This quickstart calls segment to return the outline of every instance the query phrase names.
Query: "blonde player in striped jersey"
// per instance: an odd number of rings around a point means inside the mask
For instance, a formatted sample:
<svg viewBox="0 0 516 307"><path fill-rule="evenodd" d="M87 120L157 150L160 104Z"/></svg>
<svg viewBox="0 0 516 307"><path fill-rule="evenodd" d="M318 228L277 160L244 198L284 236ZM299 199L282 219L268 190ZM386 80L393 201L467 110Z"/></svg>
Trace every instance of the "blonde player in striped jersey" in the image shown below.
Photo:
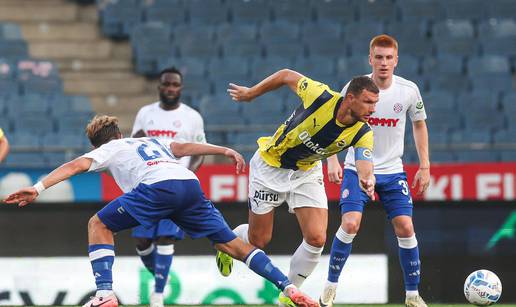
<svg viewBox="0 0 516 307"><path fill-rule="evenodd" d="M9 151L9 144L7 139L2 129L0 127L0 163L5 159Z"/></svg>
<svg viewBox="0 0 516 307"><path fill-rule="evenodd" d="M379 89L369 77L363 76L353 79L347 92L343 95L331 90L327 85L312 80L292 70L285 69L275 73L251 88L230 84L229 93L235 101L250 101L265 93L286 85L300 97L301 103L292 114L277 130L273 136L258 138L259 148L250 162L249 187L249 223L238 226L234 231L243 240L260 248L265 247L271 239L273 229L274 209L287 201L290 213L295 213L304 239L291 258L289 278L298 288L314 269L318 262L326 240L327 218L327 199L324 187L321 160L350 147L355 147L360 187L372 198L374 182L373 169L371 160L373 143L372 130L366 122L375 110ZM230 274L232 260L227 255L217 253L217 262L221 273L226 276ZM281 306L293 306L291 301L280 294L279 302Z"/></svg>
<svg viewBox="0 0 516 307"><path fill-rule="evenodd" d="M420 280L420 264L418 243L416 239L412 217L413 204L401 158L403 154L405 125L408 116L412 122L414 138L420 162L419 168L414 179L412 188L418 187L417 193L421 194L428 188L430 177L430 164L428 152L428 133L425 121L426 115L422 99L417 84L393 74L398 61L398 45L395 39L387 35L380 35L373 38L370 43L369 61L372 68L371 78L380 89L380 101L374 116L368 119L374 133L375 150L373 155L374 171L376 182L375 189L392 224L398 240L399 258L403 274L406 293L405 305L409 307L426 307L426 304L419 294L418 287ZM351 251L352 242L360 227L363 209L369 197L355 187L357 179L356 164L352 148L346 155L344 178L342 180L342 169L336 156L328 158L328 170L330 182L342 183L340 204L342 213L341 224L334 238L331 251L327 282L319 301L321 306L332 306L341 272ZM346 85L343 90L344 93L350 85Z"/></svg>

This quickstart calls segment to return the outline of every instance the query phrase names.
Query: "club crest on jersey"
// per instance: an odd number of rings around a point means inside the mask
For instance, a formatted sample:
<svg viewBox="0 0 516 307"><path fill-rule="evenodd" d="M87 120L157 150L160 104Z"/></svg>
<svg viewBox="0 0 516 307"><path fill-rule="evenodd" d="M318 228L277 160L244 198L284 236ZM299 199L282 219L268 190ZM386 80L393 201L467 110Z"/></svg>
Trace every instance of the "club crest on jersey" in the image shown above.
<svg viewBox="0 0 516 307"><path fill-rule="evenodd" d="M418 101L416 105L416 109L420 110L424 108L424 106L423 101Z"/></svg>
<svg viewBox="0 0 516 307"><path fill-rule="evenodd" d="M304 79L302 83L301 81L300 88L300 90L306 90L307 86L308 86L308 82L305 80Z"/></svg>
<svg viewBox="0 0 516 307"><path fill-rule="evenodd" d="M400 113L403 109L403 105L399 103L395 103L397 104L394 104L393 109L396 113Z"/></svg>
<svg viewBox="0 0 516 307"><path fill-rule="evenodd" d="M339 141L336 143L336 146L340 148L344 148L347 144L347 142L343 139Z"/></svg>
<svg viewBox="0 0 516 307"><path fill-rule="evenodd" d="M341 195L341 198L344 199L348 197L349 195L349 191L348 189L344 189Z"/></svg>
<svg viewBox="0 0 516 307"><path fill-rule="evenodd" d="M307 148L320 155L325 155L327 151L323 148L321 148L319 144L313 142L310 134L305 130L300 133L298 137Z"/></svg>

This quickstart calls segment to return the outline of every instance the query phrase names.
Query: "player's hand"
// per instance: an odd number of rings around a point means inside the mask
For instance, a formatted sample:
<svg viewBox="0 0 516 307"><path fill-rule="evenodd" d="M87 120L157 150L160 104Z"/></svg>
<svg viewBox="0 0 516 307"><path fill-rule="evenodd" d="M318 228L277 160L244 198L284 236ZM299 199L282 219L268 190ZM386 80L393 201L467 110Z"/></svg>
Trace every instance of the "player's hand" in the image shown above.
<svg viewBox="0 0 516 307"><path fill-rule="evenodd" d="M340 164L337 159L337 163L332 162L334 161L328 160L327 166L328 168L328 178L330 183L341 184L342 180L343 172L342 168Z"/></svg>
<svg viewBox="0 0 516 307"><path fill-rule="evenodd" d="M375 183L375 177L373 176L369 177L371 178L365 179L360 179L360 186L363 191L370 197L370 199L374 201L375 199L375 189L374 191Z"/></svg>
<svg viewBox="0 0 516 307"><path fill-rule="evenodd" d="M421 168L416 172L412 185L412 189L414 189L417 185L418 187L417 192L415 192L419 195L423 194L427 189L430 183L430 169L428 168L421 169Z"/></svg>
<svg viewBox="0 0 516 307"><path fill-rule="evenodd" d="M244 172L245 166L245 161L242 155L237 152L234 150L228 148L225 152L224 155L229 158L233 160L236 165L236 173L239 174Z"/></svg>
<svg viewBox="0 0 516 307"><path fill-rule="evenodd" d="M22 207L28 204L36 199L38 195L38 193L34 187L29 187L18 190L17 192L11 194L4 199L4 203L11 204L18 204L19 207Z"/></svg>
<svg viewBox="0 0 516 307"><path fill-rule="evenodd" d="M251 92L250 88L244 86L240 86L232 83L229 83L229 87L227 91L234 101L250 101L254 98L251 94Z"/></svg>

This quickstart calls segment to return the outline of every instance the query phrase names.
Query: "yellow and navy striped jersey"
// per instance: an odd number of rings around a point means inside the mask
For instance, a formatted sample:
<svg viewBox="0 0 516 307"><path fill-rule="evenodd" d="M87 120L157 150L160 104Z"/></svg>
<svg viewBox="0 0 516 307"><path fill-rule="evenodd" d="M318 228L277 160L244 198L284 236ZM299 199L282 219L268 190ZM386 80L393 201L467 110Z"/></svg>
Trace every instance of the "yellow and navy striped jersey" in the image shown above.
<svg viewBox="0 0 516 307"><path fill-rule="evenodd" d="M358 122L350 126L346 126L338 122L336 118L338 110L344 99L341 94L333 91L325 84L303 77L298 82L296 92L303 102L293 113L276 131L272 137L260 137L258 141L260 155L267 164L274 167L297 170L308 170L315 166L317 162L343 150L351 146L373 149L373 132L369 125L362 122Z"/></svg>
<svg viewBox="0 0 516 307"><path fill-rule="evenodd" d="M2 129L0 127L0 139L2 139L4 135L4 133Z"/></svg>

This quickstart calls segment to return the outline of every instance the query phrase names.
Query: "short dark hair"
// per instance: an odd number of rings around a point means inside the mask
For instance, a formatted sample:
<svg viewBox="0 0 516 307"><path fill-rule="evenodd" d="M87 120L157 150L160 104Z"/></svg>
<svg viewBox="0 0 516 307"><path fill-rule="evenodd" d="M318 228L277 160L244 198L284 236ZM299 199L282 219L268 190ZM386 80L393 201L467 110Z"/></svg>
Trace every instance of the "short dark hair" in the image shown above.
<svg viewBox="0 0 516 307"><path fill-rule="evenodd" d="M179 75L181 79L181 82L183 82L183 76L179 69L175 68L177 67L172 66L164 69L159 73L159 78L161 82L161 79L164 74L171 73Z"/></svg>
<svg viewBox="0 0 516 307"><path fill-rule="evenodd" d="M352 95L357 96L361 94L364 89L370 92L377 94L379 93L379 89L371 78L367 76L357 76L352 79L348 87L345 96L349 93L354 94Z"/></svg>
<svg viewBox="0 0 516 307"><path fill-rule="evenodd" d="M96 115L89 123L86 128L86 133L92 145L97 148L106 143L116 138L120 135L120 131L118 125L118 120L116 117L103 115Z"/></svg>

